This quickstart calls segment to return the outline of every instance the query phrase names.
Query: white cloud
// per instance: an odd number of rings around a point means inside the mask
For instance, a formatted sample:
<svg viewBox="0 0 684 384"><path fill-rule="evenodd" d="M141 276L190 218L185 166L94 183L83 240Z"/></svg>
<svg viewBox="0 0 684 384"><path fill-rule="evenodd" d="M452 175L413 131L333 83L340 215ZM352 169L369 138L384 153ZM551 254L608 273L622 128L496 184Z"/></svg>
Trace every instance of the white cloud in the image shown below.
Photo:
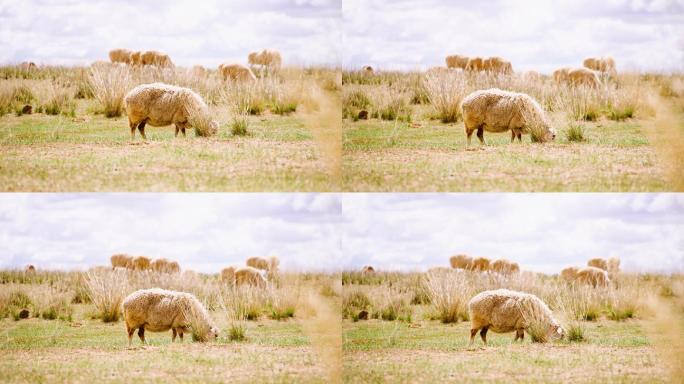
<svg viewBox="0 0 684 384"><path fill-rule="evenodd" d="M26 60L49 64L87 64L98 59L106 59L109 49L120 47L143 50L155 49L167 52L177 64L188 66L195 64L214 66L223 61L245 62L248 52L265 48L280 50L286 64L340 64L341 25L340 20L341 0L320 0L222 1L218 0L130 1L43 1L39 0L13 1L0 0L0 63L19 62Z"/></svg>
<svg viewBox="0 0 684 384"><path fill-rule="evenodd" d="M620 257L625 269L636 271L684 271L684 197L674 194L422 194L415 195L366 194L345 194L343 198L343 264L345 268L358 268L367 263L383 269L425 269L432 266L447 265L449 256L458 253L486 256L492 258L507 258L520 262L524 269L553 273L565 266L583 264L591 257Z"/></svg>
<svg viewBox="0 0 684 384"><path fill-rule="evenodd" d="M339 267L340 251L339 242L340 232L339 223L340 211L339 196L332 194L48 194L1 194L0 201L0 268L21 267L31 263L43 268L79 269L108 264L109 255L120 252L170 258L179 261L183 267L206 272L215 272L230 264L242 264L248 256L278 255L283 268L293 270L331 270Z"/></svg>
<svg viewBox="0 0 684 384"><path fill-rule="evenodd" d="M515 70L535 70L547 73L560 66L581 65L583 58L591 56L613 55L620 69L633 70L684 70L684 51L681 47L681 37L684 33L684 2L680 0L627 1L619 0L600 2L585 0L528 0L524 1L500 0L481 2L445 0L420 1L416 0L389 1L385 0L344 0L343 11L344 66L357 67L368 64L387 69L412 69L443 65L445 55L453 53L486 56L501 56L511 60Z"/></svg>

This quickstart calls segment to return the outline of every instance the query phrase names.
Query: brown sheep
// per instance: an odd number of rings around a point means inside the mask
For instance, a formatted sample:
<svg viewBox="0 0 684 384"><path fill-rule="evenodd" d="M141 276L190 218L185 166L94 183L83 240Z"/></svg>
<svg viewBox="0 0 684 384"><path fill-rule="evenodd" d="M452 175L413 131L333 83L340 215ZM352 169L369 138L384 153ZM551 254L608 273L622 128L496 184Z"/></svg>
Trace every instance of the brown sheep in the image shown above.
<svg viewBox="0 0 684 384"><path fill-rule="evenodd" d="M586 284L590 285L594 287L604 287L609 285L610 280L606 271L599 268L589 266L579 269L577 273L577 281Z"/></svg>
<svg viewBox="0 0 684 384"><path fill-rule="evenodd" d="M133 258L131 263L134 270L139 270L141 271L150 269L150 266L151 262L149 258L144 256L138 256Z"/></svg>
<svg viewBox="0 0 684 384"><path fill-rule="evenodd" d="M473 57L468 59L468 61L466 65L466 70L478 72L479 71L483 71L484 67L483 59L479 57Z"/></svg>
<svg viewBox="0 0 684 384"><path fill-rule="evenodd" d="M143 65L142 58L142 52L140 51L135 51L130 53L130 64L134 66L141 66Z"/></svg>
<svg viewBox="0 0 684 384"><path fill-rule="evenodd" d="M363 273L374 273L375 271L374 267L370 266L371 265L367 265L363 267L361 271Z"/></svg>
<svg viewBox="0 0 684 384"><path fill-rule="evenodd" d="M374 71L373 67L368 65L362 67L362 71L367 74L372 74Z"/></svg>
<svg viewBox="0 0 684 384"><path fill-rule="evenodd" d="M601 84L599 79L597 75L594 71L584 68L575 68L568 71L567 76L567 82L572 85L577 86L587 86L593 88L598 88Z"/></svg>
<svg viewBox="0 0 684 384"><path fill-rule="evenodd" d="M608 270L608 264L606 260L601 258L593 258L589 260L588 259L587 266L595 267L603 270L606 271Z"/></svg>
<svg viewBox="0 0 684 384"><path fill-rule="evenodd" d="M34 273L36 270L35 266L30 264L25 267L25 272L28 273Z"/></svg>
<svg viewBox="0 0 684 384"><path fill-rule="evenodd" d="M225 80L230 80L243 82L252 81L256 81L256 77L250 68L239 64L231 64L226 63L218 65L218 70L221 76Z"/></svg>
<svg viewBox="0 0 684 384"><path fill-rule="evenodd" d="M445 60L447 68L459 68L463 70L465 70L467 66L469 58L465 56L457 55L450 55L445 58Z"/></svg>
<svg viewBox="0 0 684 384"><path fill-rule="evenodd" d="M499 259L494 261L491 265L491 270L505 275L514 274L519 272L520 270L518 263L512 262L508 260L503 259Z"/></svg>
<svg viewBox="0 0 684 384"><path fill-rule="evenodd" d="M124 254L115 254L110 257L111 264L113 269L118 267L123 268L133 268L132 263L132 257L128 255Z"/></svg>
<svg viewBox="0 0 684 384"><path fill-rule="evenodd" d="M109 52L109 57L111 62L114 63L119 63L130 64L131 60L131 51L127 49L114 49L110 51Z"/></svg>
<svg viewBox="0 0 684 384"><path fill-rule="evenodd" d="M220 280L225 283L234 284L235 274L236 267L231 266L222 269L220 275Z"/></svg>
<svg viewBox="0 0 684 384"><path fill-rule="evenodd" d="M568 72L569 72L571 68L565 67L564 68L560 68L554 71L553 74L554 81L558 84L563 84L568 83Z"/></svg>
<svg viewBox="0 0 684 384"><path fill-rule="evenodd" d="M268 270L269 268L269 263L267 259L260 257L259 257L253 256L255 257L251 257L246 260L246 265L257 269L264 270Z"/></svg>
<svg viewBox="0 0 684 384"><path fill-rule="evenodd" d="M484 272L489 270L490 268L490 261L488 258L482 257L478 257L473 259L473 268L471 268L475 271Z"/></svg>
<svg viewBox="0 0 684 384"><path fill-rule="evenodd" d="M167 263L167 273L173 274L180 273L180 266L178 262L174 261Z"/></svg>
<svg viewBox="0 0 684 384"><path fill-rule="evenodd" d="M482 70L494 73L507 74L512 74L512 67L511 63L499 57L491 57L483 60L482 66Z"/></svg>
<svg viewBox="0 0 684 384"><path fill-rule="evenodd" d="M473 267L473 258L462 254L461 254L450 257L449 261L452 268L455 269L460 268L458 269L471 270Z"/></svg>
<svg viewBox="0 0 684 384"><path fill-rule="evenodd" d="M265 49L260 52L253 52L248 55L248 63L253 66L260 66L271 71L277 71L280 69L282 62L281 56L279 52L274 50L270 51Z"/></svg>
<svg viewBox="0 0 684 384"><path fill-rule="evenodd" d="M602 58L588 58L583 61L583 66L591 70L607 74L611 76L616 75L615 63L612 57L607 56Z"/></svg>
<svg viewBox="0 0 684 384"><path fill-rule="evenodd" d="M165 68L171 68L174 66L169 56L165 54L155 51L146 51L141 54L142 65L148 65L160 67Z"/></svg>
<svg viewBox="0 0 684 384"><path fill-rule="evenodd" d="M568 267L563 269L560 273L560 277L567 282L572 282L576 280L579 268L575 267Z"/></svg>
<svg viewBox="0 0 684 384"><path fill-rule="evenodd" d="M20 64L19 67L22 70L28 71L37 69L37 65L33 62L29 62L25 61Z"/></svg>
<svg viewBox="0 0 684 384"><path fill-rule="evenodd" d="M248 266L244 267L240 267L234 270L235 281L235 285L239 286L244 285L252 286L257 287L265 287L267 282L263 272L258 269Z"/></svg>
<svg viewBox="0 0 684 384"><path fill-rule="evenodd" d="M164 273L167 271L167 267L169 263L168 259L163 258L159 258L161 259L156 259L152 261L150 265L152 270L156 271L154 272Z"/></svg>

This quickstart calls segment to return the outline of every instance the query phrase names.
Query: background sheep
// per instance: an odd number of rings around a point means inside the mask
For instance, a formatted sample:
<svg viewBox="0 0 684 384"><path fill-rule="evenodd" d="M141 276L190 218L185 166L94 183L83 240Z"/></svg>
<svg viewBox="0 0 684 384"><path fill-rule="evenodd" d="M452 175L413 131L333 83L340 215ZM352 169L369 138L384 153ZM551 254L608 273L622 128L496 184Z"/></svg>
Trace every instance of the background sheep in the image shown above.
<svg viewBox="0 0 684 384"><path fill-rule="evenodd" d="M255 81L256 77L249 67L238 64L229 64L225 63L218 66L218 70L221 76L225 80L229 80L246 82L247 81Z"/></svg>
<svg viewBox="0 0 684 384"><path fill-rule="evenodd" d="M499 57L489 57L483 61L482 70L494 73L507 74L512 74L512 67L511 63Z"/></svg>
<svg viewBox="0 0 684 384"><path fill-rule="evenodd" d="M607 56L602 58L588 58L583 61L583 66L594 71L605 73L611 76L618 74L616 72L614 58Z"/></svg>
<svg viewBox="0 0 684 384"><path fill-rule="evenodd" d="M605 270L596 267L588 266L578 270L576 279L580 282L595 287L605 287L609 285L610 281L608 274Z"/></svg>
<svg viewBox="0 0 684 384"><path fill-rule="evenodd" d="M367 74L372 74L374 72L374 68L373 70L372 66L367 65L362 67L362 71Z"/></svg>
<svg viewBox="0 0 684 384"><path fill-rule="evenodd" d="M185 129L197 124L204 125L204 121L209 121L209 110L206 104L199 95L190 89L161 83L154 83L140 85L131 90L124 98L125 107L128 117L132 140L135 136L136 126L144 140L146 138L144 130L146 123L155 126L165 126L175 124L175 136L181 131L185 137ZM209 133L214 134L218 129L217 121L210 121L209 126Z"/></svg>
<svg viewBox="0 0 684 384"><path fill-rule="evenodd" d="M269 268L269 263L267 259L266 258L258 257L254 256L256 257L249 257L246 261L246 265L257 269L264 270L268 270Z"/></svg>
<svg viewBox="0 0 684 384"><path fill-rule="evenodd" d="M146 51L141 54L141 59L142 65L148 65L155 66L163 68L170 68L174 66L169 56L165 54L155 51Z"/></svg>
<svg viewBox="0 0 684 384"><path fill-rule="evenodd" d="M473 259L472 268L473 271L477 271L482 272L488 271L490 268L490 261L488 258L482 257L478 257Z"/></svg>
<svg viewBox="0 0 684 384"><path fill-rule="evenodd" d="M567 282L571 282L575 281L577 277L577 273L579 269L580 268L574 267L568 267L563 269L560 273L560 277Z"/></svg>
<svg viewBox="0 0 684 384"><path fill-rule="evenodd" d="M162 273L166 273L168 270L169 261L168 260L164 258L159 258L161 259L156 259L151 262L151 269L155 271L156 272Z"/></svg>
<svg viewBox="0 0 684 384"><path fill-rule="evenodd" d="M452 268L456 269L458 268L467 270L471 270L473 266L473 258L466 255L461 254L450 257L449 261Z"/></svg>
<svg viewBox="0 0 684 384"><path fill-rule="evenodd" d="M570 70L570 68L566 67L562 68L560 68L554 71L553 74L554 81L558 84L566 84L568 81L568 73Z"/></svg>
<svg viewBox="0 0 684 384"><path fill-rule="evenodd" d="M363 267L361 271L363 273L374 273L375 271L374 267L370 266L371 265L367 265Z"/></svg>
<svg viewBox="0 0 684 384"><path fill-rule="evenodd" d="M584 68L576 68L568 70L566 80L570 85L579 86L586 86L594 88L597 88L601 85L600 80L595 72L591 70Z"/></svg>
<svg viewBox="0 0 684 384"><path fill-rule="evenodd" d="M129 64L131 61L131 51L127 49L114 49L110 51L109 52L109 57L111 62L114 63L122 63Z"/></svg>
<svg viewBox="0 0 684 384"><path fill-rule="evenodd" d="M270 51L265 49L260 52L253 52L248 55L248 63L251 65L257 65L272 71L277 71L281 68L282 61L280 53L277 51Z"/></svg>
<svg viewBox="0 0 684 384"><path fill-rule="evenodd" d="M593 258L589 260L588 259L587 266L590 266L598 268L604 270L608 271L608 264L606 260L602 258Z"/></svg>
<svg viewBox="0 0 684 384"><path fill-rule="evenodd" d="M483 63L483 59L479 57L473 57L468 59L468 61L466 65L466 70L478 72L478 71L482 71L484 68Z"/></svg>
<svg viewBox="0 0 684 384"><path fill-rule="evenodd" d="M248 266L244 267L239 267L234 270L235 281L235 285L239 286L244 285L252 286L257 287L265 287L267 282L263 272L261 270Z"/></svg>
<svg viewBox="0 0 684 384"><path fill-rule="evenodd" d="M512 262L508 260L502 259L496 259L491 265L491 270L497 272L501 274L507 275L511 274L518 273L520 269L518 263Z"/></svg>
<svg viewBox="0 0 684 384"><path fill-rule="evenodd" d="M128 255L124 254L115 254L110 257L110 261L113 269L118 267L125 268L132 268L132 257Z"/></svg>
<svg viewBox="0 0 684 384"><path fill-rule="evenodd" d="M503 333L516 331L515 341L524 339L524 331L540 325L544 327L547 337L554 338L563 338L565 331L554 318L550 309L543 301L533 294L502 289L485 291L472 298L468 304L469 314L471 323L470 340L471 346L478 331L485 345L487 344L486 334L489 329L497 333Z"/></svg>
<svg viewBox="0 0 684 384"><path fill-rule="evenodd" d="M201 341L218 337L218 329L214 324L205 308L193 294L182 292L170 291L157 288L151 289L139 290L127 296L123 303L124 318L127 330L129 345L131 345L132 336L136 329L141 340L145 345L144 331L148 330L154 332L163 332L172 329L172 343L175 339L177 334L183 339L183 333L189 330Z"/></svg>
<svg viewBox="0 0 684 384"><path fill-rule="evenodd" d="M141 271L150 269L151 261L148 257L142 256L133 257L131 261L132 269Z"/></svg>
<svg viewBox="0 0 684 384"><path fill-rule="evenodd" d="M494 88L492 89L475 91L464 98L462 105L462 110L468 147L470 147L472 134L475 130L481 145L485 145L484 136L484 131L499 132L511 131L511 143L517 137L521 142L521 134L536 129L541 131L538 135L542 141L546 141L555 139L555 133L547 119L541 107L533 98L526 94L504 91Z"/></svg>
<svg viewBox="0 0 684 384"><path fill-rule="evenodd" d="M130 53L130 64L136 66L141 66L143 65L142 58L142 52L140 51L135 51Z"/></svg>
<svg viewBox="0 0 684 384"><path fill-rule="evenodd" d="M459 68L463 70L465 70L467 66L469 58L465 56L457 55L450 55L445 58L445 60L447 68Z"/></svg>
<svg viewBox="0 0 684 384"><path fill-rule="evenodd" d="M176 273L180 273L180 266L178 262L174 261L167 263L167 273L176 274Z"/></svg>
<svg viewBox="0 0 684 384"><path fill-rule="evenodd" d="M37 65L34 62L26 61L19 64L19 69L27 71L33 70L37 69Z"/></svg>
<svg viewBox="0 0 684 384"><path fill-rule="evenodd" d="M36 270L35 266L31 264L30 264L25 267L25 272L28 273L34 273Z"/></svg>

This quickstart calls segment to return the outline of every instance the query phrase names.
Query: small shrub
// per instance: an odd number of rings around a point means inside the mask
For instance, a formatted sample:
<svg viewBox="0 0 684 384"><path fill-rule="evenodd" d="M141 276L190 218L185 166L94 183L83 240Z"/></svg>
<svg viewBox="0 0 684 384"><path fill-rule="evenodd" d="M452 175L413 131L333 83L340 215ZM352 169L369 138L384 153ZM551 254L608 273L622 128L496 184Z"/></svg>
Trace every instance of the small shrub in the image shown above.
<svg viewBox="0 0 684 384"><path fill-rule="evenodd" d="M580 142L584 141L584 130L582 125L577 124L573 124L571 123L568 128L567 132L566 133L566 137L569 142Z"/></svg>
<svg viewBox="0 0 684 384"><path fill-rule="evenodd" d="M440 320L443 323L456 323L459 319L468 320L469 316L467 308L467 304L472 296L472 288L465 279L454 279L451 274L428 273L424 280L426 292L430 300L433 312L433 318Z"/></svg>
<svg viewBox="0 0 684 384"><path fill-rule="evenodd" d="M115 271L100 271L88 272L85 279L90 299L97 309L97 313L103 322L115 322L119 320L121 313L122 304L125 298L127 285L127 275L125 271L113 270Z"/></svg>
<svg viewBox="0 0 684 384"><path fill-rule="evenodd" d="M246 117L242 116L240 117L234 118L231 124L231 134L234 136L244 136L248 135L248 122Z"/></svg>
<svg viewBox="0 0 684 384"><path fill-rule="evenodd" d="M241 323L234 323L229 326L229 330L228 334L229 340L234 341L241 341L245 339L245 328L243 324Z"/></svg>
<svg viewBox="0 0 684 384"><path fill-rule="evenodd" d="M465 77L461 74L453 72L447 73L431 73L426 75L424 82L425 88L430 104L432 104L436 112L436 116L444 123L453 123L461 120L461 103L466 94L466 84Z"/></svg>
<svg viewBox="0 0 684 384"><path fill-rule="evenodd" d="M295 112L297 108L297 103L295 102L276 102L272 105L271 109L273 113L280 115L287 115Z"/></svg>
<svg viewBox="0 0 684 384"><path fill-rule="evenodd" d="M584 336L585 330L584 328L581 324L576 322L570 325L567 330L567 336L569 341L574 342L578 342L583 341L585 340Z"/></svg>
<svg viewBox="0 0 684 384"><path fill-rule="evenodd" d="M363 310L367 310L371 307L371 302L369 298L365 293L360 290L354 290L350 291L348 290L344 292L342 300L342 310L344 318L350 318L354 319L354 316L358 316L358 313ZM355 319L358 320L358 317Z"/></svg>
<svg viewBox="0 0 684 384"><path fill-rule="evenodd" d="M15 290L10 293L8 302L10 306L21 308L25 308L33 304L29 296L24 292L20 290Z"/></svg>
<svg viewBox="0 0 684 384"><path fill-rule="evenodd" d="M92 92L102 107L104 115L109 118L122 116L124 109L124 97L130 89L132 84L129 69L124 66L112 66L110 67L92 67L90 75L90 84Z"/></svg>

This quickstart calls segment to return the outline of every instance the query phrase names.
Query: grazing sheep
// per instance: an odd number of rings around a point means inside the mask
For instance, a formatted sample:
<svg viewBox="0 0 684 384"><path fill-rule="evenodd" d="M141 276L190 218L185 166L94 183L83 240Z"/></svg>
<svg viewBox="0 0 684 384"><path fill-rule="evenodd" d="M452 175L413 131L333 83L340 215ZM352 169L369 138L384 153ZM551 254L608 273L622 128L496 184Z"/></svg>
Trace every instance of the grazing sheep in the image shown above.
<svg viewBox="0 0 684 384"><path fill-rule="evenodd" d="M370 266L371 265L367 265L363 267L361 271L363 273L367 273L371 274L375 272L375 271L374 267Z"/></svg>
<svg viewBox="0 0 684 384"><path fill-rule="evenodd" d="M465 70L467 66L469 58L467 56L455 55L448 55L450 56L446 56L445 60L447 68L459 68L463 70Z"/></svg>
<svg viewBox="0 0 684 384"><path fill-rule="evenodd" d="M143 65L142 58L142 52L140 51L135 51L130 53L130 64L134 66L141 66Z"/></svg>
<svg viewBox="0 0 684 384"><path fill-rule="evenodd" d="M503 59L499 57L490 57L484 60L483 59L482 68L483 70L489 72L503 74L512 74L512 66L510 62Z"/></svg>
<svg viewBox="0 0 684 384"><path fill-rule="evenodd" d="M491 265L491 270L497 272L501 274L508 275L518 273L520 270L518 263L512 262L508 260L502 259L496 259Z"/></svg>
<svg viewBox="0 0 684 384"><path fill-rule="evenodd" d="M273 71L277 71L281 68L282 61L280 53L277 51L270 51L265 49L260 52L255 52L249 53L248 57L248 61L249 65L254 66L261 66L266 69Z"/></svg>
<svg viewBox="0 0 684 384"><path fill-rule="evenodd" d="M587 266L595 267L603 270L606 271L608 270L608 263L605 259L601 258L593 258L589 260L588 259Z"/></svg>
<svg viewBox="0 0 684 384"><path fill-rule="evenodd" d="M178 262L174 261L167 263L167 273L173 274L180 273L180 266Z"/></svg>
<svg viewBox="0 0 684 384"><path fill-rule="evenodd" d="M473 271L477 271L482 272L488 271L490 268L490 261L488 258L482 257L478 257L473 259L472 268Z"/></svg>
<svg viewBox="0 0 684 384"><path fill-rule="evenodd" d="M607 74L610 76L614 76L617 74L615 66L615 62L613 58L608 56L601 58L588 58L583 61L583 66L591 70Z"/></svg>
<svg viewBox="0 0 684 384"><path fill-rule="evenodd" d="M577 275L579 268L575 267L568 267L563 269L560 273L560 277L567 282L572 282L576 280L577 279Z"/></svg>
<svg viewBox="0 0 684 384"><path fill-rule="evenodd" d="M136 256L138 257L133 257L131 261L132 269L137 270L146 270L150 269L151 261L148 257L142 256Z"/></svg>
<svg viewBox="0 0 684 384"><path fill-rule="evenodd" d="M466 70L478 72L483 70L484 68L484 63L482 58L478 57L473 57L468 59L468 61L466 65Z"/></svg>
<svg viewBox="0 0 684 384"><path fill-rule="evenodd" d="M221 76L225 80L230 80L244 82L252 81L256 81L256 77L250 68L239 64L229 64L225 63L218 66L218 70Z"/></svg>
<svg viewBox="0 0 684 384"><path fill-rule="evenodd" d="M610 281L608 274L605 270L599 268L588 266L578 270L576 279L580 282L595 287L605 287L609 285Z"/></svg>
<svg viewBox="0 0 684 384"><path fill-rule="evenodd" d="M190 89L161 83L153 83L140 85L132 89L124 98L125 108L128 116L132 141L135 136L136 126L142 137L146 139L144 129L146 124L157 127L175 124L175 136L181 131L184 137L186 128L193 126L202 119L209 120L209 110L206 104L199 95ZM217 121L211 121L209 130L213 135L218 129Z"/></svg>
<svg viewBox="0 0 684 384"><path fill-rule="evenodd" d="M374 71L373 67L368 65L364 66L362 68L363 73L368 74L372 74Z"/></svg>
<svg viewBox="0 0 684 384"><path fill-rule="evenodd" d="M239 267L234 270L234 284L238 286L245 285L257 287L265 287L267 282L264 271L248 266L245 267Z"/></svg>
<svg viewBox="0 0 684 384"><path fill-rule="evenodd" d="M169 56L165 54L155 51L146 51L141 53L141 61L142 65L148 65L155 66L163 68L173 68L174 66Z"/></svg>
<svg viewBox="0 0 684 384"><path fill-rule="evenodd" d="M35 273L36 269L34 265L33 265L30 264L25 267L25 272L28 273Z"/></svg>
<svg viewBox="0 0 684 384"><path fill-rule="evenodd" d="M246 265L257 269L264 270L268 270L269 268L269 264L267 259L260 257L255 257L249 257L246 261Z"/></svg>
<svg viewBox="0 0 684 384"><path fill-rule="evenodd" d="M564 68L560 68L554 71L553 74L554 81L558 84L563 84L568 83L568 73L571 69L572 68L565 67Z"/></svg>
<svg viewBox="0 0 684 384"><path fill-rule="evenodd" d="M37 69L37 65L33 62L26 61L19 64L19 69L27 71L33 70Z"/></svg>
<svg viewBox="0 0 684 384"><path fill-rule="evenodd" d="M527 133L534 128L542 130L543 134L542 141L546 141L555 139L555 133L547 119L540 105L529 95L522 93L510 92L492 88L492 89L476 91L466 96L462 103L462 111L467 139L467 146L470 147L472 134L475 130L481 145L485 145L484 136L484 131L499 132L511 131L511 143L517 138L521 142L521 133Z"/></svg>
<svg viewBox="0 0 684 384"><path fill-rule="evenodd" d="M109 57L111 62L114 63L119 63L130 64L131 60L131 51L127 49L114 49L110 51L109 52Z"/></svg>
<svg viewBox="0 0 684 384"><path fill-rule="evenodd" d="M471 324L470 339L470 346L473 343L475 336L479 330L484 344L487 345L486 336L489 329L497 333L517 332L513 341L524 340L524 331L541 324L546 330L547 336L551 338L561 338L566 334L564 330L554 318L550 309L542 300L532 294L504 289L499 289L481 292L471 299L468 305Z"/></svg>
<svg viewBox="0 0 684 384"><path fill-rule="evenodd" d="M597 88L601 85L600 80L598 76L594 71L584 68L576 68L570 69L567 73L567 81L570 85L577 86L587 86L593 88Z"/></svg>
<svg viewBox="0 0 684 384"><path fill-rule="evenodd" d="M123 268L132 268L132 257L128 255L124 254L115 254L110 257L111 264L113 269L118 267Z"/></svg>
<svg viewBox="0 0 684 384"><path fill-rule="evenodd" d="M235 273L236 267L231 266L225 268L221 270L220 276L220 280L225 283L234 284L235 280Z"/></svg>
<svg viewBox="0 0 684 384"><path fill-rule="evenodd" d="M214 324L205 308L193 294L182 292L170 291L156 288L135 291L127 297L123 303L124 318L127 330L129 345L131 345L133 333L138 329L138 334L141 340L145 345L144 331L161 332L172 330L172 343L178 334L183 341L183 333L190 330L201 339L206 335L207 340L218 337L218 329Z"/></svg>
<svg viewBox="0 0 684 384"><path fill-rule="evenodd" d="M159 258L161 259L156 259L151 262L151 269L155 271L156 272L163 273L167 273L169 270L169 266L170 262L167 259L163 258Z"/></svg>
<svg viewBox="0 0 684 384"><path fill-rule="evenodd" d="M457 268L467 270L472 270L473 266L473 258L466 255L461 254L450 257L449 261L452 268L457 270Z"/></svg>

